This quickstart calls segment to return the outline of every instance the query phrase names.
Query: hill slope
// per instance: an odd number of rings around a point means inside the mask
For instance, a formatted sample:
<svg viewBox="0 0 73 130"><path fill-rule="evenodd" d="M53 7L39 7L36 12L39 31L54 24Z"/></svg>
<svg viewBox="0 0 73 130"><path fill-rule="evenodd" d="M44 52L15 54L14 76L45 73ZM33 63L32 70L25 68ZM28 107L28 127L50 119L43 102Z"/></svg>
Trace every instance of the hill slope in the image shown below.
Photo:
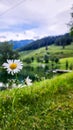
<svg viewBox="0 0 73 130"><path fill-rule="evenodd" d="M68 73L70 74L65 74L54 78L50 80L44 80L44 81L39 83L35 83L33 86L24 88L16 89L12 89L11 91L7 90L7 91L0 92L0 107L1 105L0 112L1 122L0 126L0 130L73 130L73 103L72 105L73 99L73 73Z"/></svg>
<svg viewBox="0 0 73 130"><path fill-rule="evenodd" d="M39 39L30 43L27 45L19 49L21 51L30 50L34 50L45 46L46 48L48 45L57 44L55 45L60 45L64 47L65 45L69 45L73 40L72 37L68 34L70 33L65 33L67 34L56 36L51 36L45 37L41 39Z"/></svg>
<svg viewBox="0 0 73 130"><path fill-rule="evenodd" d="M26 58L31 58L32 57L37 58L38 57L42 57L46 54L48 54L48 55L53 57L53 56L61 58L69 57L73 57L73 42L72 44L65 47L64 49L60 46L52 45L48 46L48 50L45 49L45 47L43 47L39 49L35 50L25 51L21 52L20 55L22 60Z"/></svg>

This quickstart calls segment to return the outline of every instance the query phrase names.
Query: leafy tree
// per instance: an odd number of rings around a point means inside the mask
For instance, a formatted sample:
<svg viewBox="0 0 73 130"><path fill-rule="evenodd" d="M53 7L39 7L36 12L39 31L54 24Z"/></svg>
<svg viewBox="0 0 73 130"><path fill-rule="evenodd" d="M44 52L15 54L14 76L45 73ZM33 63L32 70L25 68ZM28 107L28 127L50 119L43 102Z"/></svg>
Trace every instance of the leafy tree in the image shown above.
<svg viewBox="0 0 73 130"><path fill-rule="evenodd" d="M19 55L18 52L13 50L13 45L8 43L9 42L3 42L5 43L0 43L0 64L1 64L7 61L7 59L18 59Z"/></svg>
<svg viewBox="0 0 73 130"><path fill-rule="evenodd" d="M49 55L46 54L44 57L45 63L48 63L49 61Z"/></svg>
<svg viewBox="0 0 73 130"><path fill-rule="evenodd" d="M37 62L39 62L43 63L44 59L41 57L37 57L36 61L37 59Z"/></svg>
<svg viewBox="0 0 73 130"><path fill-rule="evenodd" d="M45 50L46 48L46 52L48 50L48 46L46 44Z"/></svg>
<svg viewBox="0 0 73 130"><path fill-rule="evenodd" d="M66 60L66 71L68 69L69 65L68 60Z"/></svg>
<svg viewBox="0 0 73 130"><path fill-rule="evenodd" d="M68 34L66 34L62 36L57 36L59 37L55 40L55 44L61 46L62 46L63 50L64 49L66 45L70 45L72 41L72 36L71 38L70 34L66 33Z"/></svg>
<svg viewBox="0 0 73 130"><path fill-rule="evenodd" d="M59 62L59 58L57 56L54 60L57 65Z"/></svg>
<svg viewBox="0 0 73 130"><path fill-rule="evenodd" d="M54 69L54 62L52 60L51 65L51 69Z"/></svg>
<svg viewBox="0 0 73 130"><path fill-rule="evenodd" d="M73 64L71 62L69 69L70 67L70 70L73 70Z"/></svg>
<svg viewBox="0 0 73 130"><path fill-rule="evenodd" d="M71 36L73 36L73 26L72 28L71 26L70 31Z"/></svg>
<svg viewBox="0 0 73 130"><path fill-rule="evenodd" d="M73 35L73 8L72 6L71 18L71 20L69 24L70 26L70 33L72 37Z"/></svg>
<svg viewBox="0 0 73 130"><path fill-rule="evenodd" d="M31 61L33 62L34 61L34 57L31 57Z"/></svg>
<svg viewBox="0 0 73 130"><path fill-rule="evenodd" d="M32 63L32 59L31 58L28 58L24 59L24 63L25 62L28 64Z"/></svg>

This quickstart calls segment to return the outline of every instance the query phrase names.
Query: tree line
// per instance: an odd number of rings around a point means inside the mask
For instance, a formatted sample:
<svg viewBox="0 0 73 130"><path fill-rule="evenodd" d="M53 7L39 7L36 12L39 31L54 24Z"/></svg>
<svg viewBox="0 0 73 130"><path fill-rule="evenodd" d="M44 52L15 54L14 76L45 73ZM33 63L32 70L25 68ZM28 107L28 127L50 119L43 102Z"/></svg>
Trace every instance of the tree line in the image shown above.
<svg viewBox="0 0 73 130"><path fill-rule="evenodd" d="M19 51L32 50L34 50L39 48L47 46L46 47L49 45L55 44L56 45L63 46L63 49L66 45L70 45L73 40L73 39L69 33L65 33L67 34L56 36L51 36L40 39L33 42L29 44L24 47L23 46L20 50L19 48Z"/></svg>

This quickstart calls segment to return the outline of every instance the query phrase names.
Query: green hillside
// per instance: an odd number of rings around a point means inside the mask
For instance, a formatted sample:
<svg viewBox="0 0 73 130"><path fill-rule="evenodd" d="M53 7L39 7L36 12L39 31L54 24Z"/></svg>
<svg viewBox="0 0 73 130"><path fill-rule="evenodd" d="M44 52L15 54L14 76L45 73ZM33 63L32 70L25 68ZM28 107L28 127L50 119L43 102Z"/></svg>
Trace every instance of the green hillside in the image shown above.
<svg viewBox="0 0 73 130"><path fill-rule="evenodd" d="M1 118L0 125L0 130L73 130L73 90L73 73L70 73L55 77L50 80L49 79L39 82L34 83L31 87L21 88L9 90L7 90L0 92L0 120Z"/></svg>
<svg viewBox="0 0 73 130"><path fill-rule="evenodd" d="M47 47L49 45L61 45L63 47L67 46L65 45L70 45L70 44L73 40L70 34L69 33L65 33L64 35L53 36L49 36L39 39L38 39L34 41L29 44L26 45L19 49L21 51L29 50L33 50L38 49L42 47Z"/></svg>
<svg viewBox="0 0 73 130"><path fill-rule="evenodd" d="M70 57L66 58L61 58L60 61L62 70L63 69L65 69L65 65L67 61L68 62L68 66L73 66L73 57Z"/></svg>
<svg viewBox="0 0 73 130"><path fill-rule="evenodd" d="M23 62L25 67L24 70L26 70L29 71L28 70L26 66L31 67L33 67L34 72L32 72L32 69L30 73L28 71L28 76L29 75L30 75L32 79L31 73L35 73L33 74L36 75L38 71L38 76L41 77L39 76L43 77L43 76L47 77L46 74L43 74L47 72L46 71L53 69L71 69L72 71L73 67L73 42L71 45L65 46L64 50L62 46L58 46L54 45L48 46L48 47L47 51L45 47L35 50L29 51L24 51L20 53L20 58ZM42 74L40 76L38 69L39 65L41 68L42 69L42 67L40 66L44 65L45 65L44 72L43 71L43 70L41 70ZM47 56L48 61L46 64L44 58L46 57L44 56ZM68 61L68 67L66 67L66 61ZM56 61L55 63L56 59L58 59L58 60L57 64ZM34 59L32 62L32 58ZM25 71L23 72L26 73ZM26 62L27 61L29 62Z"/></svg>
<svg viewBox="0 0 73 130"><path fill-rule="evenodd" d="M66 57L72 57L73 55L73 42L72 44L67 46L63 49L62 46L58 46L54 45L48 46L48 50L45 49L45 47L41 48L36 50L24 51L20 53L21 55L21 57L20 57L22 60L26 58L30 58L28 57L32 58L30 57L35 57L35 58L40 56L40 57L44 55L46 53L47 53L51 56L57 56L61 58Z"/></svg>

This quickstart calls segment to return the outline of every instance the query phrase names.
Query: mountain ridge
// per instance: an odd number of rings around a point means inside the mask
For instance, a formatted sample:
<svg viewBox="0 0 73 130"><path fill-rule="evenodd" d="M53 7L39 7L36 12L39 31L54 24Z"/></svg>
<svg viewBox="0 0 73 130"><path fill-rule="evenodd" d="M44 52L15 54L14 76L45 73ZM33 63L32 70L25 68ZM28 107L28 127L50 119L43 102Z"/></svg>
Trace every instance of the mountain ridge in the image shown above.
<svg viewBox="0 0 73 130"><path fill-rule="evenodd" d="M9 43L12 44L13 44L13 49L18 49L29 44L30 43L34 41L31 39L30 40L26 39L27 40L18 40L20 41L14 40L10 40Z"/></svg>
<svg viewBox="0 0 73 130"><path fill-rule="evenodd" d="M43 47L48 47L46 46L54 44L63 46L68 45L73 41L73 40L69 33L67 33L63 35L53 36L49 36L39 39L28 44L23 47L22 47L18 50L20 51L33 50Z"/></svg>
<svg viewBox="0 0 73 130"><path fill-rule="evenodd" d="M23 40L14 40L4 41L7 42L10 44L13 44L13 49L15 50L25 46L34 41L33 39L27 39ZM0 42L0 43L4 43L5 42Z"/></svg>

